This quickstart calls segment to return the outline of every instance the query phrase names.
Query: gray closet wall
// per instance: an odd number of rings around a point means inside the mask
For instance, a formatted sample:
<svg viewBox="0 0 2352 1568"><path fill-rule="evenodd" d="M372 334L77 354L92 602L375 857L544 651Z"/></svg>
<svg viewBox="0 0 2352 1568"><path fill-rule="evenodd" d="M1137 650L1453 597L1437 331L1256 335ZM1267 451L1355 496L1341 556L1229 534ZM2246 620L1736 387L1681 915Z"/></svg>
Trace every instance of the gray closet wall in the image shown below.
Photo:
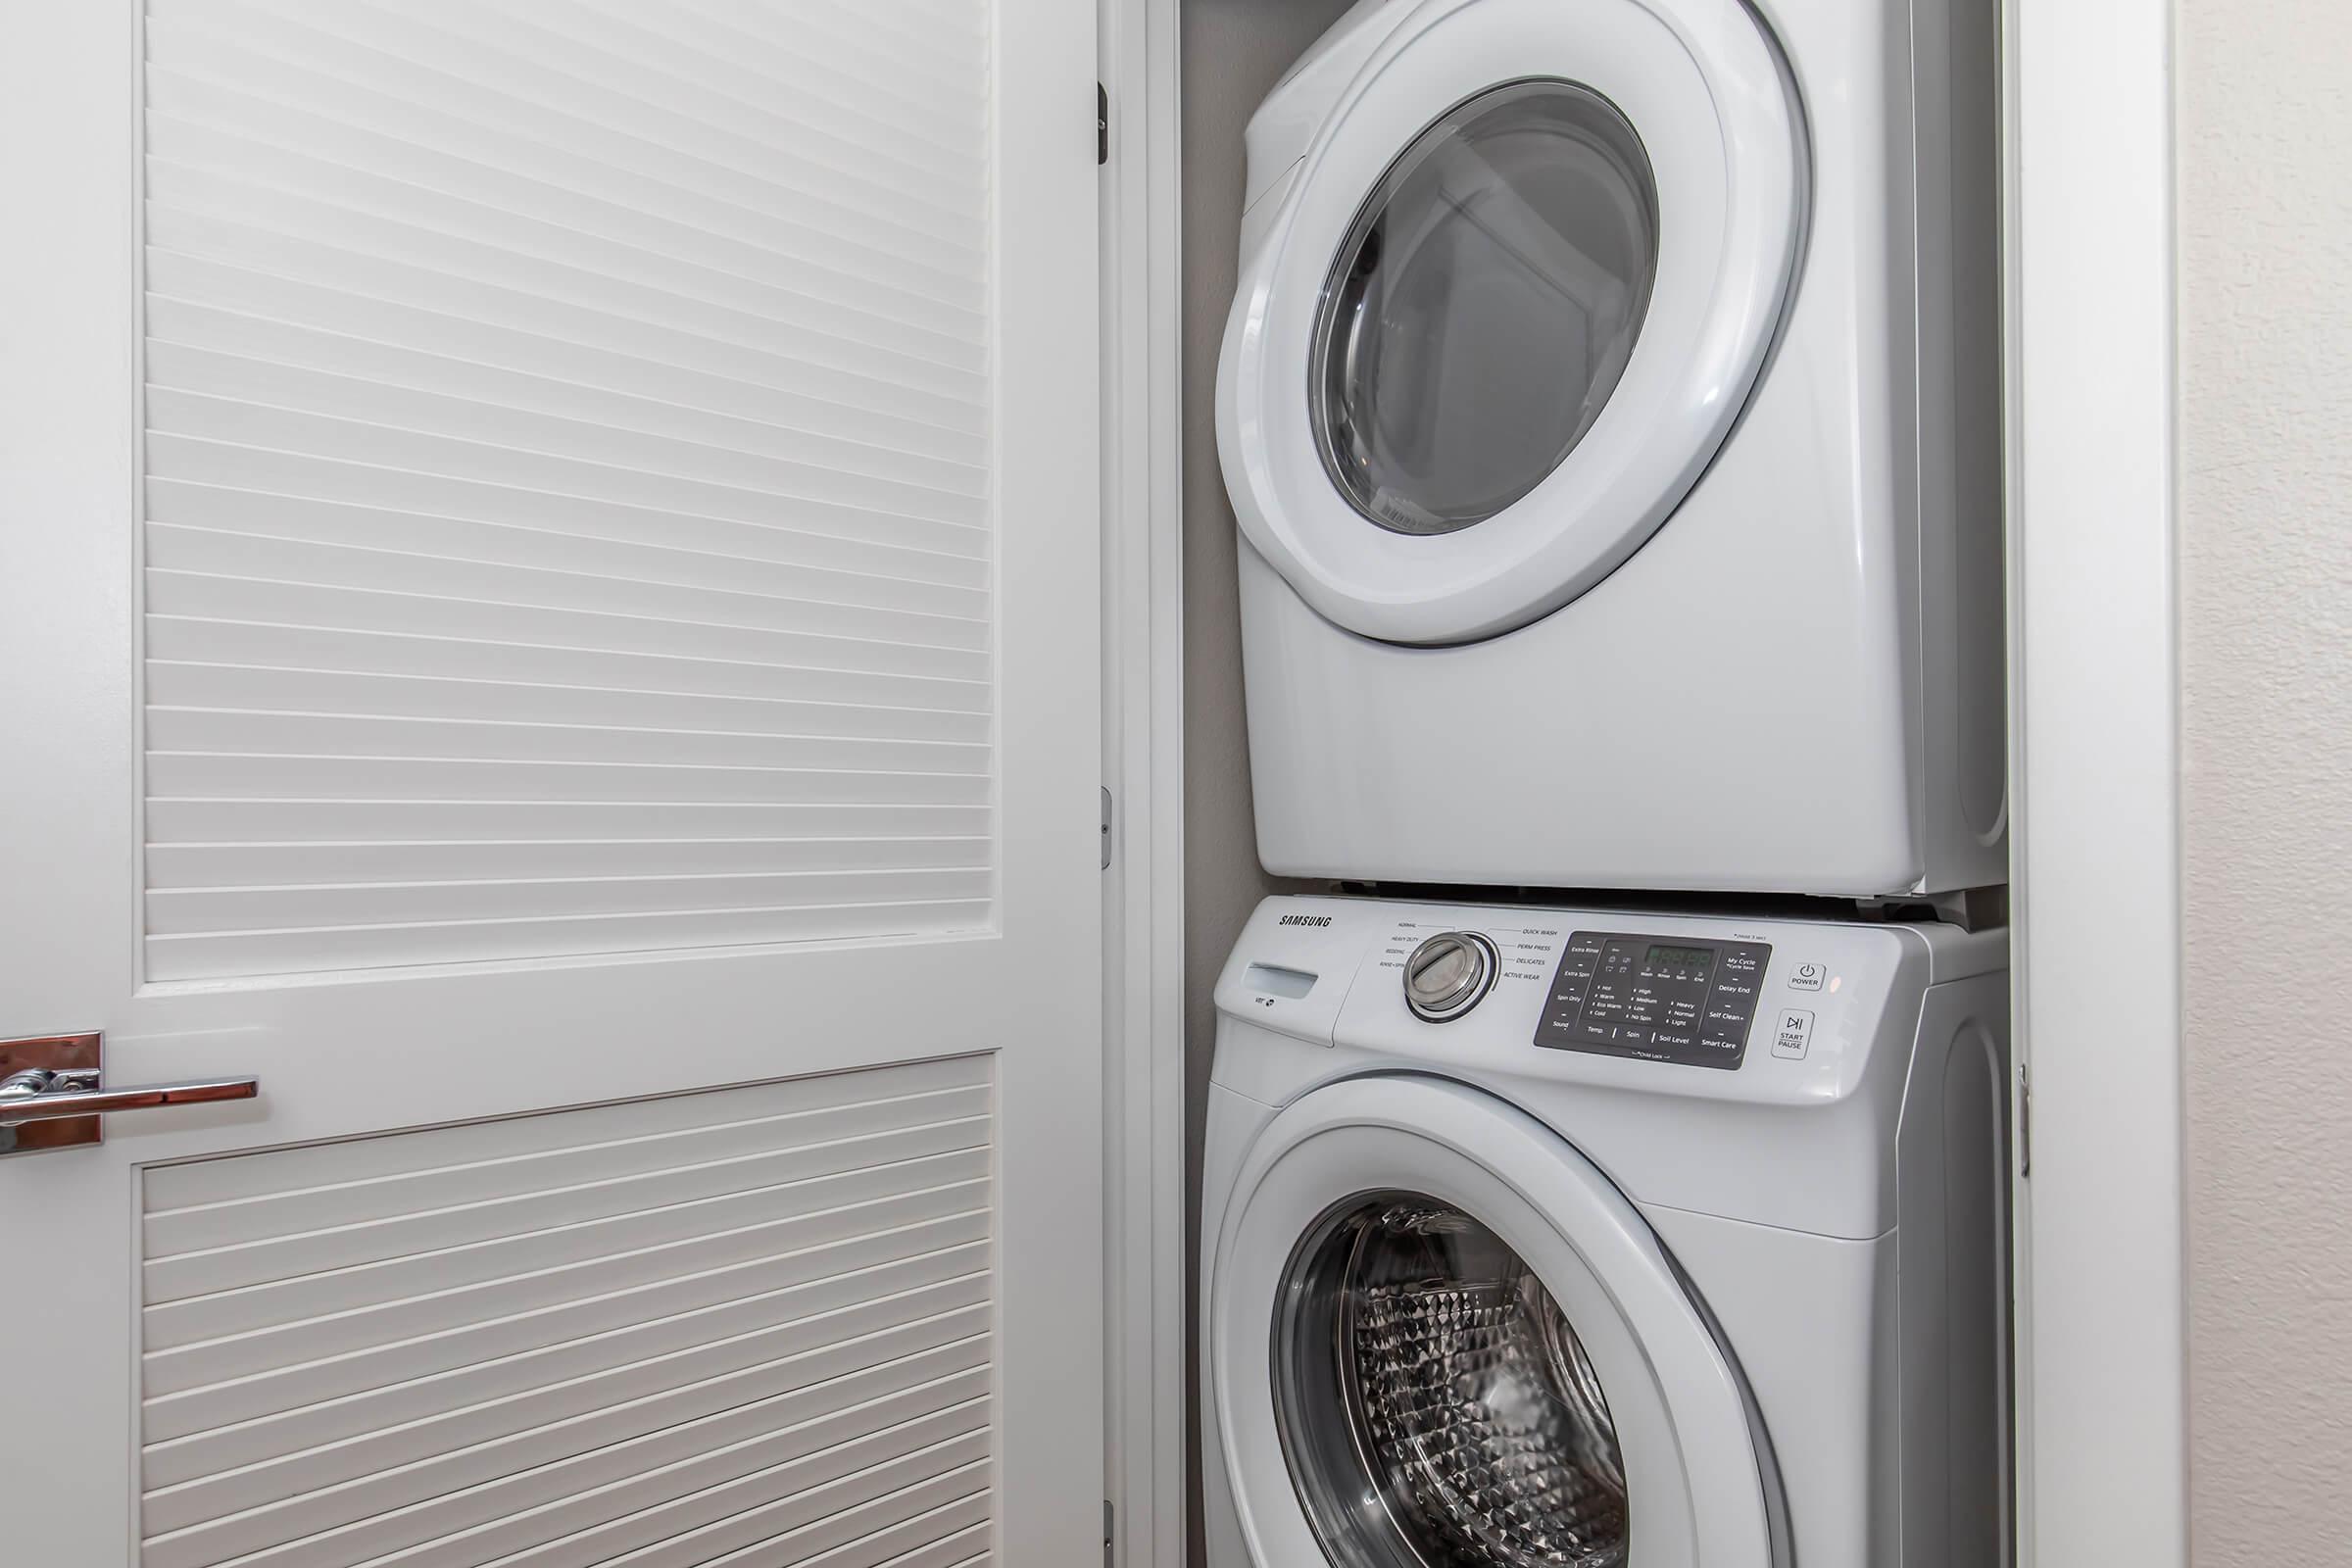
<svg viewBox="0 0 2352 1568"><path fill-rule="evenodd" d="M1235 283L1244 175L1243 132L1251 112L1292 61L1348 8L1348 0L1182 0L1182 162L1184 413L1185 845L1187 979L1188 1179L1197 1193L1205 1090L1213 1044L1212 985L1240 926L1261 897L1293 885L1265 875L1256 858L1246 737L1235 568L1236 533L1216 459L1213 399L1218 350ZM1197 1405L1187 1420L1195 1460L1189 1530L1193 1563L1201 1564ZM1188 1208L1188 1251L1198 1256L1198 1201Z"/></svg>

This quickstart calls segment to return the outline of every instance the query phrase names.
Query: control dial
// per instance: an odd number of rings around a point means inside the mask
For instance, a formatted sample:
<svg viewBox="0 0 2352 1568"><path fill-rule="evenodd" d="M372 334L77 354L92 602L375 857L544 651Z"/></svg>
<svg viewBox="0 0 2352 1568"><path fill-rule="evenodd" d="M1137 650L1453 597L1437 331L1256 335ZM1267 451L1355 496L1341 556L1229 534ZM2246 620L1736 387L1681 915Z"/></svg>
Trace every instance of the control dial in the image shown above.
<svg viewBox="0 0 2352 1568"><path fill-rule="evenodd" d="M1408 956L1404 968L1404 991L1408 1009L1424 1021L1445 1022L1465 1014L1481 1001L1494 983L1498 967L1498 954L1489 939L1475 932L1456 932L1437 934L1421 942Z"/></svg>

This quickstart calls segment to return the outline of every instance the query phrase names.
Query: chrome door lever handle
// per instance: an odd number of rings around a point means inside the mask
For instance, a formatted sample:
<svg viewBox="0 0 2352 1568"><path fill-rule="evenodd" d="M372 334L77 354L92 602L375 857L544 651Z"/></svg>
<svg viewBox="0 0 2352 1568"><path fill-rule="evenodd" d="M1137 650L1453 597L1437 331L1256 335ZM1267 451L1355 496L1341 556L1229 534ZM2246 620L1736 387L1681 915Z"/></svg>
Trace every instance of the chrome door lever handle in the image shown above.
<svg viewBox="0 0 2352 1568"><path fill-rule="evenodd" d="M116 1111L251 1099L258 1095L258 1078L248 1076L112 1088L98 1087L96 1072L53 1072L30 1068L0 1080L0 1126L77 1117Z"/></svg>
<svg viewBox="0 0 2352 1568"><path fill-rule="evenodd" d="M0 1039L0 1155L23 1154L89 1146L103 1142L105 1113L254 1099L258 1093L258 1079L249 1075L117 1087L105 1082L103 1036L90 1034Z"/></svg>

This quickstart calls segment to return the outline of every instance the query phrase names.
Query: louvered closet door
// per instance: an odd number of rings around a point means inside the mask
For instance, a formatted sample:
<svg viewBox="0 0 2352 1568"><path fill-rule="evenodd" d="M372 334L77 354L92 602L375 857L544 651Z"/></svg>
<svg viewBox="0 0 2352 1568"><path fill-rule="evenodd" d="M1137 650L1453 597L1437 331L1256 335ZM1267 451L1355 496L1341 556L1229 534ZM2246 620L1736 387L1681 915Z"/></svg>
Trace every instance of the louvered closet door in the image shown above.
<svg viewBox="0 0 2352 1568"><path fill-rule="evenodd" d="M0 1563L65 1568L1074 1567L1099 1561L1101 1447L1098 430L1093 6L1078 0L78 0L0 18L0 1039L100 1031L108 1085L258 1074L256 1101L116 1113L100 1144L0 1156L0 1468L12 1494Z"/></svg>

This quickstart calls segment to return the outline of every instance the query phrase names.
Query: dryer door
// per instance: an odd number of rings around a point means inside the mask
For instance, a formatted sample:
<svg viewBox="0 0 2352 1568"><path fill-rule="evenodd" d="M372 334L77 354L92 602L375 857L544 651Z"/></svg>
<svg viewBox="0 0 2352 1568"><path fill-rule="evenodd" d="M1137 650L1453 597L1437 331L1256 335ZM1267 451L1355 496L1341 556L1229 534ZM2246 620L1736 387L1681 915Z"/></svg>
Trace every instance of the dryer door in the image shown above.
<svg viewBox="0 0 2352 1568"><path fill-rule="evenodd" d="M1511 629L1565 604L1622 563L1668 515L1709 462L1744 403L1782 311L1799 227L1802 155L1796 122L1774 47L1738 0L1428 0L1384 41L1333 108L1241 281L1220 368L1219 436L1229 488L1250 540L1323 615L1362 635L1407 643L1460 642Z"/></svg>
<svg viewBox="0 0 2352 1568"><path fill-rule="evenodd" d="M1481 1093L1439 1080L1379 1076L1321 1088L1273 1119L1245 1163L1218 1238L1206 1329L1208 1380L1241 1531L1259 1568L1329 1562L1336 1568L1762 1567L1787 1560L1776 1485L1742 1382L1657 1242L1628 1201L1582 1156L1531 1117Z"/></svg>

